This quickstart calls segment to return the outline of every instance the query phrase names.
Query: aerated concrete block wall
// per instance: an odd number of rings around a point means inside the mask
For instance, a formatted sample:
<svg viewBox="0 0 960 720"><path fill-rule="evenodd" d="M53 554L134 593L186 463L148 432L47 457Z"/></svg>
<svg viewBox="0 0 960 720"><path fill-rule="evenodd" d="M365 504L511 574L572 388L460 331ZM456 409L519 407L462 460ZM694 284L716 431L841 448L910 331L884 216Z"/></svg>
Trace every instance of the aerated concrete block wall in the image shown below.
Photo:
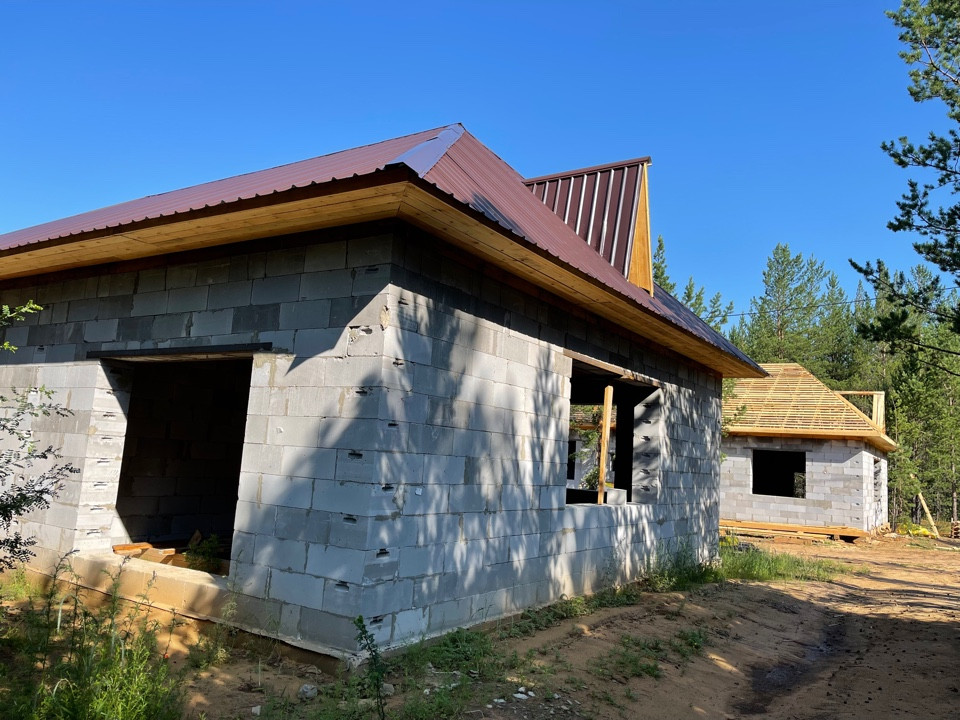
<svg viewBox="0 0 960 720"><path fill-rule="evenodd" d="M722 449L725 456L721 467L720 498L721 516L726 519L817 526L845 526L869 531L887 522L886 458L861 440L826 440L729 436L723 440ZM806 453L806 497L802 499L752 494L752 458L754 449L802 452Z"/></svg>
<svg viewBox="0 0 960 720"><path fill-rule="evenodd" d="M128 404L137 391L122 363L88 359L88 351L214 350L224 346L271 343L270 350L253 353L228 584L240 594L246 625L308 648L355 652L353 619L361 613L384 645L397 645L636 576L657 553L682 550L704 560L716 554L718 511L720 380L654 350L616 328L453 251L438 252L439 240L402 225L376 225L175 257L140 268L127 266L5 291L1 301L12 305L35 298L45 310L6 336L22 349L0 360L0 387L45 382L75 415L37 427L38 437L63 446L68 458L83 469L49 512L27 519L23 529L37 533L47 559L73 547L106 558L112 545L130 538L116 507ZM645 502L616 507L565 505L571 362L564 349L636 370L662 382L659 478Z"/></svg>

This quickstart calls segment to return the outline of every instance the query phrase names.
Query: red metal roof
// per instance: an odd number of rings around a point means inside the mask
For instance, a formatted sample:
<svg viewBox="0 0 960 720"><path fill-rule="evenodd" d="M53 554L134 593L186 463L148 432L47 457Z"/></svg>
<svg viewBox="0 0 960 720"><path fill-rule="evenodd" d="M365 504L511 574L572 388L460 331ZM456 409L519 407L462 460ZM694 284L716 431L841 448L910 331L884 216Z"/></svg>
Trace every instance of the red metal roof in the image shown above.
<svg viewBox="0 0 960 720"><path fill-rule="evenodd" d="M0 235L0 250L76 235L91 231L122 226L144 220L169 216L288 190L371 173L382 168L411 149L426 144L442 130L435 129L302 161L137 199L24 229Z"/></svg>
<svg viewBox="0 0 960 720"><path fill-rule="evenodd" d="M135 200L29 228L0 236L0 251L110 228L121 228L145 220L166 217L309 186L372 173L395 165L404 165L442 192L513 232L517 241L529 243L648 311L756 369L757 365L660 287L654 296L627 281L623 274L586 243L525 186L523 177L457 124L307 160Z"/></svg>
<svg viewBox="0 0 960 720"><path fill-rule="evenodd" d="M525 184L539 200L565 222L584 241L625 276L629 276L629 264L640 197L643 165L649 163L649 158L639 158L633 160L581 169L525 180Z"/></svg>

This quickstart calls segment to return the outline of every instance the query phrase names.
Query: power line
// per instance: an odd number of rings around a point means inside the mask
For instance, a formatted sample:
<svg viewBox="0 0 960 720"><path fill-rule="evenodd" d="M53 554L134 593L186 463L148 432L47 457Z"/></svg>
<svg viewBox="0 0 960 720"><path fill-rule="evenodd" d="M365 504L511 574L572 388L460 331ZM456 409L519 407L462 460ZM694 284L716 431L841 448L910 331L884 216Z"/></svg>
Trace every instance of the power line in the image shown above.
<svg viewBox="0 0 960 720"><path fill-rule="evenodd" d="M792 307L785 308L784 311L813 310L830 307L861 304L874 301L878 298L878 295L861 299L856 299L848 301L828 303L822 303L808 306ZM727 317L728 319L738 317L754 316L762 313L756 311L748 311L750 312L730 313ZM941 289L945 292L960 289L957 285Z"/></svg>

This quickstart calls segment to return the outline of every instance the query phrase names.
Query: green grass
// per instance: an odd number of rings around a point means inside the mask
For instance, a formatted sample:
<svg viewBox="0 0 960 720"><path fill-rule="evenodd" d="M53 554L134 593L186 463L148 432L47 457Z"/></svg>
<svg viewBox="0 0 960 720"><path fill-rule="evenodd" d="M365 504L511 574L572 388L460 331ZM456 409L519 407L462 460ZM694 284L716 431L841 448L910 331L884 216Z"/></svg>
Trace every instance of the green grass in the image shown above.
<svg viewBox="0 0 960 720"><path fill-rule="evenodd" d="M740 579L760 581L794 580L817 581L830 581L837 576L853 571L850 567L834 561L818 559L808 559L784 553L772 553L749 546L745 549L723 545L720 550L722 574L724 579Z"/></svg>

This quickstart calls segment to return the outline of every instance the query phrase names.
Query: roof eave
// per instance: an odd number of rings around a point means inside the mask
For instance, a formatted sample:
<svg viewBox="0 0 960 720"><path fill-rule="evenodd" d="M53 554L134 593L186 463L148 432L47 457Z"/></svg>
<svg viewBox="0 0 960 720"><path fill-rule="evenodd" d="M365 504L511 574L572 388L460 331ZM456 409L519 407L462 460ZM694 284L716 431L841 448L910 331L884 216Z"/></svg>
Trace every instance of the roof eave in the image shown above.
<svg viewBox="0 0 960 720"><path fill-rule="evenodd" d="M885 452L892 452L898 448L897 443L884 434L868 431L836 431L812 429L788 428L767 429L759 428L740 428L733 426L725 429L729 436L748 437L752 436L759 437L804 438L823 440L862 440Z"/></svg>
<svg viewBox="0 0 960 720"><path fill-rule="evenodd" d="M397 164L373 172L158 217L154 217L0 250L0 279L24 277L278 235L394 217L425 226L459 246L596 313L657 344L694 361L723 377L764 377L762 369L724 351L659 316L470 207L442 192L405 165ZM492 233L508 242L491 244ZM446 217L437 216L438 202L442 204ZM424 208L423 193L434 200Z"/></svg>

